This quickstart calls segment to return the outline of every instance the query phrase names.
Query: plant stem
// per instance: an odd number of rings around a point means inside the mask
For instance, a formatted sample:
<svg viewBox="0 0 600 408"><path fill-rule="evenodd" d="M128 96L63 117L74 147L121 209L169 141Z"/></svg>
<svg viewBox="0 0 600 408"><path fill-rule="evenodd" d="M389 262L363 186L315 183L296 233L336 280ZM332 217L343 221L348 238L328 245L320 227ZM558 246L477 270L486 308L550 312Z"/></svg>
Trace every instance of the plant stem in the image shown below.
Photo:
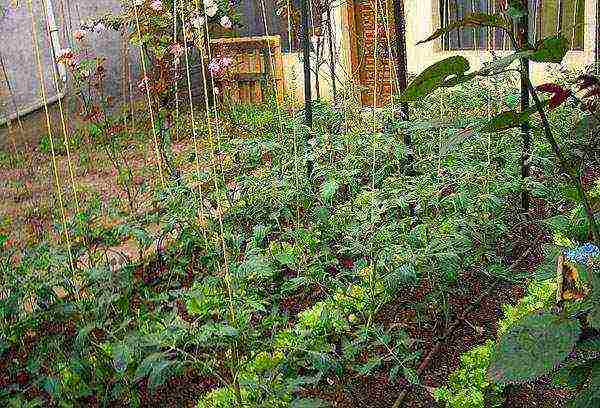
<svg viewBox="0 0 600 408"><path fill-rule="evenodd" d="M531 158L531 138L529 122L525 121L521 126L521 133L523 144L521 158L521 176L524 181L531 175L531 168L530 164ZM521 68L520 72L521 78L521 111L525 111L529 109L529 93L527 83L530 77L530 66L528 58L520 58ZM527 13L517 21L516 26L520 48L524 49L527 46L529 33L528 15ZM526 213L530 210L530 192L524 187L521 196L521 203L523 212ZM523 0L525 10L528 10L528 0Z"/></svg>
<svg viewBox="0 0 600 408"><path fill-rule="evenodd" d="M234 391L237 403L240 408L244 405L240 386L239 379L236 372L235 373L232 368L232 375ZM238 346L237 341L232 349L236 371L239 370L239 363Z"/></svg>
<svg viewBox="0 0 600 408"><path fill-rule="evenodd" d="M537 93L530 80L528 79L527 84L530 93L535 103L536 108L541 118L545 136L558 160L563 172L566 173L576 187L581 203L584 207L589 224L592 233L593 239L596 243L600 243L600 233L587 195L581 181L581 177L574 172L570 167L557 142L553 134L546 114Z"/></svg>
<svg viewBox="0 0 600 408"><path fill-rule="evenodd" d="M569 165L567 159L562 153L561 149L552 132L550 124L542 104L536 91L531 82L529 76L525 81L530 94L534 101L536 109L540 115L544 131L545 136L559 162L561 169L570 179L576 188L581 202L585 210L588 221L592 234L593 239L595 243L600 243L600 233L587 195L581 182L581 177L574 172ZM513 34L508 32L509 37L513 46L516 51L520 50L517 42ZM521 79L525 79L523 75Z"/></svg>

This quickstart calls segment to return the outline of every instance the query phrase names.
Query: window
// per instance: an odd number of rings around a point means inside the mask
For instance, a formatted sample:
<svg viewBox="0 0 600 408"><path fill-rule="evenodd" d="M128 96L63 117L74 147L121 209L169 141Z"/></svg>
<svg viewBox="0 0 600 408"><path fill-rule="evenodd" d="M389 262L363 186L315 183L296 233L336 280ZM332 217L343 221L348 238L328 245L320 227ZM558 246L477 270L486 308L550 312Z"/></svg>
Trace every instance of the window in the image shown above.
<svg viewBox="0 0 600 408"><path fill-rule="evenodd" d="M583 50L584 42L585 0L529 0L529 13L530 41L534 42L538 39L560 32L570 41L572 50ZM442 38L442 48L446 50L493 49L501 50L510 48L509 41L504 32L498 29L481 29L466 28L455 30ZM502 0L439 0L439 13L442 26L446 26L449 22L461 19L468 14L474 12L494 13Z"/></svg>

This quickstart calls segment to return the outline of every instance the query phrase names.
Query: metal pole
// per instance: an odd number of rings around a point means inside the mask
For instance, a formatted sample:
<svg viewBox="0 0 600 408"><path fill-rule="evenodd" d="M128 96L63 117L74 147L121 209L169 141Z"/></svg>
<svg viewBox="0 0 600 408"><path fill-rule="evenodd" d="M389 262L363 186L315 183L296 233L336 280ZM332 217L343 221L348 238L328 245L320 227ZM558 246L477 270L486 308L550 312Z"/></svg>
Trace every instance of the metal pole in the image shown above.
<svg viewBox="0 0 600 408"><path fill-rule="evenodd" d="M407 57L405 31L404 0L394 0L395 39L396 41L396 72L398 87L398 91L401 92L407 88ZM408 120L409 116L408 103L402 101L401 106L402 120Z"/></svg>
<svg viewBox="0 0 600 408"><path fill-rule="evenodd" d="M309 17L308 0L302 0L301 5L302 40L303 49L304 83L305 114L305 124L312 129L312 101L311 76L310 53L310 48L311 46L309 34Z"/></svg>
<svg viewBox="0 0 600 408"><path fill-rule="evenodd" d="M333 102L335 106L337 99L336 72L335 69L335 50L333 42L332 20L331 9L332 6L330 2L328 2L327 7L328 42L329 50L329 55L330 63L329 61L330 68L330 72L332 80L332 84Z"/></svg>
<svg viewBox="0 0 600 408"><path fill-rule="evenodd" d="M406 39L405 35L406 31L404 8L404 0L394 0L394 15L395 29L396 51L396 73L398 88L398 92L403 92L407 87L407 54ZM404 145L407 149L407 159L408 165L407 174L411 175L415 172L413 166L414 160L414 154L412 148L412 137L410 131L404 131L403 138ZM400 102L400 120L405 121L409 120L409 107L407 102Z"/></svg>
<svg viewBox="0 0 600 408"><path fill-rule="evenodd" d="M531 137L529 123L526 122L521 125L521 134L523 142L521 160L521 173L522 179L528 178L531 173ZM521 111L529 109L530 105L528 84L530 77L530 64L528 58L521 58ZM524 8L526 12L524 16L519 19L517 23L517 31L519 47L523 48L528 44L529 30L529 4L528 0L522 0ZM521 196L522 211L528 212L530 207L530 194L528 190L524 189Z"/></svg>

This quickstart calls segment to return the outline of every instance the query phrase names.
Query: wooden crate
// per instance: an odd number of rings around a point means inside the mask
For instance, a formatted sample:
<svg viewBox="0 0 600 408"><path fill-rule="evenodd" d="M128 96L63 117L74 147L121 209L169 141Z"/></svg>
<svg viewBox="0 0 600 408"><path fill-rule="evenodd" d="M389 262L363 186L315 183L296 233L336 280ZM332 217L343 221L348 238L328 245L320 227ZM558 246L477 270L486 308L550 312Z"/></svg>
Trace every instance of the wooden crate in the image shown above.
<svg viewBox="0 0 600 408"><path fill-rule="evenodd" d="M212 56L229 57L234 60L233 66L230 70L229 81L222 94L223 100L230 100L237 103L261 103L265 101L265 96L276 92L277 101L281 105L284 99L285 91L285 86L283 68L283 62L280 36L262 36L258 37L224 38L211 39L210 43ZM271 63L271 56L273 60L273 67Z"/></svg>

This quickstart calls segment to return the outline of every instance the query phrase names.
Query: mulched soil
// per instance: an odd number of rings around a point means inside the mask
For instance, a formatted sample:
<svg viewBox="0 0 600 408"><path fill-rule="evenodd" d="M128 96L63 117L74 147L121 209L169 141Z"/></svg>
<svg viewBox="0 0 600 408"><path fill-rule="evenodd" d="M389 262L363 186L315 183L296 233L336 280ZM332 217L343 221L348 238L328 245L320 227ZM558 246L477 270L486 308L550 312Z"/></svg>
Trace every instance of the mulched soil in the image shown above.
<svg viewBox="0 0 600 408"><path fill-rule="evenodd" d="M502 305L516 303L525 293L520 285L506 283L501 285L474 310L458 327L448 341L444 342L420 377L421 386L411 386L403 377L391 382L388 375L391 366L384 367L374 374L359 379L349 386L341 384L348 379L334 379L339 382L328 387L308 391L306 395L320 398L329 401L333 407L348 408L354 407L375 408L392 407L398 396L405 389L409 390L402 406L413 408L429 408L438 406L428 390L433 387L439 387L445 384L450 373L459 368L460 355L496 336L498 321L502 316ZM423 290L430 290L425 283L413 291L403 294L396 302L392 302L381 312L378 320L384 322L388 327L400 326L407 330L411 337L423 341L422 356L427 355L443 332L445 327L432 323L419 326L414 323L407 325L406 318L411 316L406 307L417 300ZM552 388L545 379L527 385L508 387L506 408L529 407L546 407L558 408L563 407L568 394L563 391ZM455 316L460 314L466 305L492 283L492 279L473 274L464 277L456 293L451 296L451 314Z"/></svg>

